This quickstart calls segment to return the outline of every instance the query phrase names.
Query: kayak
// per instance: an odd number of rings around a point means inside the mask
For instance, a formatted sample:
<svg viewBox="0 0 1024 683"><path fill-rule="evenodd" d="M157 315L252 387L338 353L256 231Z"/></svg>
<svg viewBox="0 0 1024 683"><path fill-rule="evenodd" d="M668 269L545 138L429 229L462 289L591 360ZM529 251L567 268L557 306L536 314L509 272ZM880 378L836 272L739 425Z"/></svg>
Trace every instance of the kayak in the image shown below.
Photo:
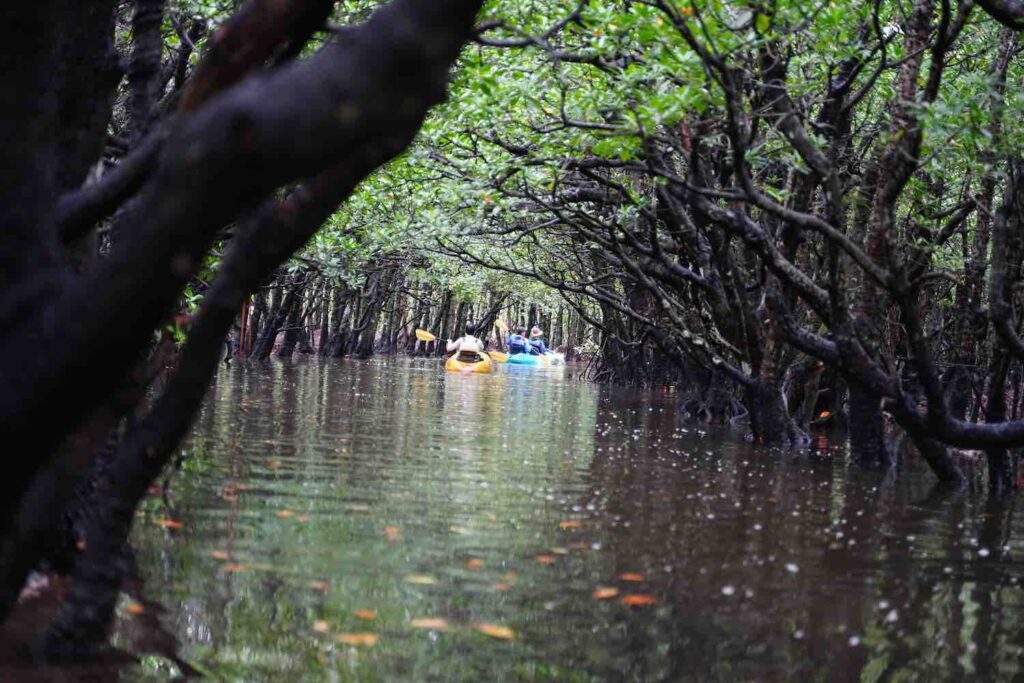
<svg viewBox="0 0 1024 683"><path fill-rule="evenodd" d="M493 372L493 364L489 356L485 353L474 351L466 351L464 350L452 355L445 363L445 369L450 372L471 373L489 373Z"/></svg>
<svg viewBox="0 0 1024 683"><path fill-rule="evenodd" d="M550 367L564 365L564 355L560 353L550 352L547 354L541 355L537 355L526 353L513 354L508 357L507 363L511 365Z"/></svg>
<svg viewBox="0 0 1024 683"><path fill-rule="evenodd" d="M508 356L507 365L536 366L547 366L547 359L542 356L525 353L519 353Z"/></svg>

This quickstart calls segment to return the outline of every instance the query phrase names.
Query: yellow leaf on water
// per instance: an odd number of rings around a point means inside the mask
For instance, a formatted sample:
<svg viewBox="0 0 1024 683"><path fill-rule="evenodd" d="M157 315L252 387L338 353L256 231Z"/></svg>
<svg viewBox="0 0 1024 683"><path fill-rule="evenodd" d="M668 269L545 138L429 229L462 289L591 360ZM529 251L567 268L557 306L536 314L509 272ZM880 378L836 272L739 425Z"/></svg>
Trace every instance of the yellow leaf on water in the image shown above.
<svg viewBox="0 0 1024 683"><path fill-rule="evenodd" d="M481 632L493 638L501 640L511 640L515 638L515 634L513 630L505 626L492 624L482 623L475 625L475 628Z"/></svg>
<svg viewBox="0 0 1024 683"><path fill-rule="evenodd" d="M550 549L550 553L557 555L568 555L568 549L563 547L554 547Z"/></svg>
<svg viewBox="0 0 1024 683"><path fill-rule="evenodd" d="M463 534L467 531L462 527L455 525L449 526L449 532L459 534Z"/></svg>
<svg viewBox="0 0 1024 683"><path fill-rule="evenodd" d="M622 604L629 606L647 606L657 604L658 600L654 596L642 594L632 594L624 596L621 600Z"/></svg>
<svg viewBox="0 0 1024 683"><path fill-rule="evenodd" d="M379 641L379 635L372 633L361 632L359 633L341 633L336 636L336 641L343 644L358 646L371 646L376 645Z"/></svg>
<svg viewBox="0 0 1024 683"><path fill-rule="evenodd" d="M415 585L434 585L437 583L437 579L431 576L425 575L407 575L404 580L407 583Z"/></svg>
<svg viewBox="0 0 1024 683"><path fill-rule="evenodd" d="M424 618L418 618L410 620L410 626L414 628L441 631L447 631L449 627L448 621L443 618L428 617Z"/></svg>
<svg viewBox="0 0 1024 683"><path fill-rule="evenodd" d="M181 522L168 518L161 517L154 520L154 524L163 528L170 529L175 529L175 530L183 528L183 524Z"/></svg>
<svg viewBox="0 0 1024 683"><path fill-rule="evenodd" d="M478 570L483 567L483 563L481 559L477 558L470 558L463 564L464 568L471 570Z"/></svg>
<svg viewBox="0 0 1024 683"><path fill-rule="evenodd" d="M320 633L324 633L328 632L329 628L329 623L325 620L318 620L313 623L312 630L315 632Z"/></svg>
<svg viewBox="0 0 1024 683"><path fill-rule="evenodd" d="M560 522L559 526L563 529L578 529L582 527L581 522L574 520Z"/></svg>
<svg viewBox="0 0 1024 683"><path fill-rule="evenodd" d="M646 580L643 574L634 572L627 572L619 575L618 578L623 581L632 582L642 582Z"/></svg>
<svg viewBox="0 0 1024 683"><path fill-rule="evenodd" d="M354 611L354 614L357 618L365 620L374 620L377 616L377 611L370 609L358 609Z"/></svg>
<svg viewBox="0 0 1024 683"><path fill-rule="evenodd" d="M599 600L604 600L613 598L619 595L619 589L612 587L603 587L595 590L592 595L593 598Z"/></svg>

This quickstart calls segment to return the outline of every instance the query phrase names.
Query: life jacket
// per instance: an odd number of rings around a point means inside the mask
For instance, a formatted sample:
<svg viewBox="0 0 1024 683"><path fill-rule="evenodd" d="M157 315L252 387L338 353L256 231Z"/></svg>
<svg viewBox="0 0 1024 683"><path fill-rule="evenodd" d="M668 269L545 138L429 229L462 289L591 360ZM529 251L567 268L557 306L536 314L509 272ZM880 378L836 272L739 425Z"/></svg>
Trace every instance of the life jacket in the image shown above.
<svg viewBox="0 0 1024 683"><path fill-rule="evenodd" d="M527 353L529 352L529 342L523 335L515 334L508 338L507 344L510 354Z"/></svg>
<svg viewBox="0 0 1024 683"><path fill-rule="evenodd" d="M531 339L529 343L531 347L536 350L536 352L542 355L547 353L548 350L545 345L542 339L538 338L536 339Z"/></svg>

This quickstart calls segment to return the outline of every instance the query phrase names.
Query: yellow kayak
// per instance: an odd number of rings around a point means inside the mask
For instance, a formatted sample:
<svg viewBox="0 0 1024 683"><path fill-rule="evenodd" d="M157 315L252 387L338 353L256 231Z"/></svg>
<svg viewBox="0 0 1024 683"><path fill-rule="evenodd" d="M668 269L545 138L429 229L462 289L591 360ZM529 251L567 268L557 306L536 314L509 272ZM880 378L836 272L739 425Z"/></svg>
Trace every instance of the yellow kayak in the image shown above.
<svg viewBox="0 0 1024 683"><path fill-rule="evenodd" d="M493 362L487 354L482 352L461 350L450 357L445 364L445 369L450 372L475 373L489 373L493 372Z"/></svg>

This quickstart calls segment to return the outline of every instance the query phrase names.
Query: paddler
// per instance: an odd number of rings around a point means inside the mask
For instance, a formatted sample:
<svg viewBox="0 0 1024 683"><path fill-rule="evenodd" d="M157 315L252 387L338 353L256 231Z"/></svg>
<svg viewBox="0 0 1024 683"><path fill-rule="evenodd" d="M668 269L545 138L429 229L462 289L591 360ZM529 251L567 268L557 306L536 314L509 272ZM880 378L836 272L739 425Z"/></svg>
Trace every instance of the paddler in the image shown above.
<svg viewBox="0 0 1024 683"><path fill-rule="evenodd" d="M465 334L461 337L455 340L448 342L446 348L449 353L460 351L470 351L483 352L485 346L483 341L473 335L474 326L468 323L465 328Z"/></svg>
<svg viewBox="0 0 1024 683"><path fill-rule="evenodd" d="M549 353L549 350L544 343L542 330L539 327L535 326L531 328L529 344L531 348L531 352L540 355L545 355Z"/></svg>
<svg viewBox="0 0 1024 683"><path fill-rule="evenodd" d="M513 355L517 354L530 353L530 343L526 336L526 328L523 326L517 326L513 334L507 341L508 350L509 354Z"/></svg>

